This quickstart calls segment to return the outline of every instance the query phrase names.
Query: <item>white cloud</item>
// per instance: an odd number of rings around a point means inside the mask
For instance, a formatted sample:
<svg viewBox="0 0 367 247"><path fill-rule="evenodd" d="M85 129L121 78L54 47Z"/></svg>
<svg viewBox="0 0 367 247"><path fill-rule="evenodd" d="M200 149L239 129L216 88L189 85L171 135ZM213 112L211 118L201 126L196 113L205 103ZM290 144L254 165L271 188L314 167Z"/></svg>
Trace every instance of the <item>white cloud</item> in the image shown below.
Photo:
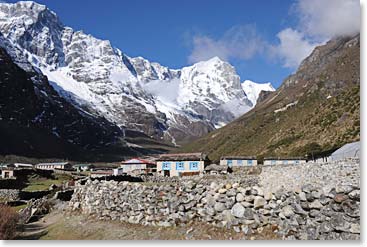
<svg viewBox="0 0 367 247"><path fill-rule="evenodd" d="M325 39L329 39L336 36L349 35L354 35L360 31L360 0L300 0L296 3L295 10L296 8L296 13L299 17L299 28L308 35L314 38Z"/></svg>
<svg viewBox="0 0 367 247"><path fill-rule="evenodd" d="M192 38L192 42L193 48L191 53L188 59L190 63L194 63L200 61L207 60L215 56L217 56L224 60L234 59L238 59L245 60L252 58L254 55L263 51L265 47L265 43L257 32L255 26L251 25L245 25L243 26L237 26L233 27L224 33L222 37L215 39L205 35L197 35Z"/></svg>
<svg viewBox="0 0 367 247"><path fill-rule="evenodd" d="M193 47L192 51L188 59L190 63L206 60L215 56L227 61L233 59L246 60L250 59L259 54L265 54L280 61L284 67L293 68L297 68L304 58L310 55L314 48L337 36L350 35L354 35L360 31L360 5L359 0L298 0L292 7L293 13L297 23L296 28L287 27L277 34L278 39L277 44L267 42L260 36L254 25L250 25L236 26L230 29L219 38L215 39L206 35L195 35L191 40Z"/></svg>
<svg viewBox="0 0 367 247"><path fill-rule="evenodd" d="M284 67L295 68L301 63L303 59L310 55L317 43L312 43L306 39L305 39L304 35L296 30L290 29L292 28L287 28L278 33L277 36L280 42L277 46L271 46L270 51L271 55L279 58L282 62Z"/></svg>
<svg viewBox="0 0 367 247"><path fill-rule="evenodd" d="M328 40L337 36L354 35L360 31L360 7L359 0L298 0L293 8L298 19L298 25L297 30L291 28L287 28L278 33L279 44L271 47L271 54L279 58L283 63L283 67L297 68L304 58L311 54L315 47L324 43Z"/></svg>

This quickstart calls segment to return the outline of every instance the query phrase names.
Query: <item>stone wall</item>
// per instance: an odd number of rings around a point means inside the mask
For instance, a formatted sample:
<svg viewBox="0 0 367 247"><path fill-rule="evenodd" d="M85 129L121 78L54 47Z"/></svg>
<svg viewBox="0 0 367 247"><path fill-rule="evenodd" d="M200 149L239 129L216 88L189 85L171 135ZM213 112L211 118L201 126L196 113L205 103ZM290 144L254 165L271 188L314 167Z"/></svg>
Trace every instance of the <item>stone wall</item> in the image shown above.
<svg viewBox="0 0 367 247"><path fill-rule="evenodd" d="M323 189L326 194L332 188L340 186L347 185L358 187L360 186L360 169L359 160L350 159L350 160L337 161L325 163L315 163L311 162L300 165L290 165L268 166L263 166L259 179L261 186L267 191L275 192L279 190L294 191L300 190L301 187L306 184L312 184Z"/></svg>
<svg viewBox="0 0 367 247"><path fill-rule="evenodd" d="M13 189L0 189L0 200L3 201L16 201L20 199L19 192L19 190Z"/></svg>
<svg viewBox="0 0 367 247"><path fill-rule="evenodd" d="M218 227L231 228L238 232L242 231L246 234L263 231L264 227L269 227L283 239L360 239L360 216L359 212L360 202L360 191L358 187L348 186L338 186L325 193L323 189L310 185L304 185L299 191L293 192L278 191L274 193L266 192L259 186L249 186L245 183L212 182L208 185L199 181L187 180L177 183L167 184L135 183L125 182L88 180L84 185L77 183L72 199L69 204L69 211L77 213L82 213L103 220L113 220L146 225L171 226L192 221L199 221L214 225Z"/></svg>
<svg viewBox="0 0 367 247"><path fill-rule="evenodd" d="M12 201L25 200L38 199L43 197L46 196L52 192L48 190L46 191L34 191L30 192L26 191L22 191L14 189L0 189L0 200L3 201Z"/></svg>

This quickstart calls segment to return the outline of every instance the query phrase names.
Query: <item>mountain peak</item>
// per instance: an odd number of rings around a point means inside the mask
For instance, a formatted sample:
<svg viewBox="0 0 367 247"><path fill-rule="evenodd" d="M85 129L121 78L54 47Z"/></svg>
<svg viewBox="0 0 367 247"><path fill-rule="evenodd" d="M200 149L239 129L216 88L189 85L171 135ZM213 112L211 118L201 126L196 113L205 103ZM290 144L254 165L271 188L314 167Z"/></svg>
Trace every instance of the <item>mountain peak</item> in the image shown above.
<svg viewBox="0 0 367 247"><path fill-rule="evenodd" d="M242 87L248 98L252 103L255 106L260 95L261 91L271 91L269 92L276 91L270 82L266 83L257 83L250 80L246 80L242 83Z"/></svg>

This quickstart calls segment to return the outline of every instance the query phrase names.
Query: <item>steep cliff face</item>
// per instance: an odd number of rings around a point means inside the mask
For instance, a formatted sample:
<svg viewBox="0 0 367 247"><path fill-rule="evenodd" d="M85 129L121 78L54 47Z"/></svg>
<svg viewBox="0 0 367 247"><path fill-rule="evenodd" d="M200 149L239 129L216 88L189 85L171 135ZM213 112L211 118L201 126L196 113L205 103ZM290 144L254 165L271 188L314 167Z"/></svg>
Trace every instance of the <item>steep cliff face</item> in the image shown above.
<svg viewBox="0 0 367 247"><path fill-rule="evenodd" d="M212 158L218 158L222 155L234 154L266 156L280 155L284 156L305 155L313 155L327 152L348 142L359 140L360 136L360 101L359 97L360 77L360 36L351 37L342 37L331 40L326 44L316 48L310 56L304 60L295 74L286 78L280 88L274 92L263 96L256 107L238 119L224 127L219 129L183 148L184 151L192 150L208 152Z"/></svg>
<svg viewBox="0 0 367 247"><path fill-rule="evenodd" d="M132 58L112 46L110 41L98 39L81 31L75 31L71 28L64 26L55 13L50 10L45 6L28 1L12 4L0 2L0 31L6 39L17 45L29 62L45 74L53 87L60 95L76 106L97 117L101 116L123 129L139 131L158 140L162 140L175 144L185 143L226 124L251 109L254 105L242 89L239 77L233 67L228 63L215 58L177 70L168 68L140 57Z"/></svg>

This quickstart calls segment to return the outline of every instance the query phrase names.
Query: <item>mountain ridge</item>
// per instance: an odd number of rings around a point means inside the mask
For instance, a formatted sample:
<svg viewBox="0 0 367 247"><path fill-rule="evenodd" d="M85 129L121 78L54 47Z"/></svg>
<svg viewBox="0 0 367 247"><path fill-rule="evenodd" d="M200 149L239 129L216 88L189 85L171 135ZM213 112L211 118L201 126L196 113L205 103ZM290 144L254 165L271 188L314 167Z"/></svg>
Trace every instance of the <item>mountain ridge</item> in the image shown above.
<svg viewBox="0 0 367 247"><path fill-rule="evenodd" d="M55 90L73 104L94 115L104 117L121 128L141 131L153 138L179 145L190 141L228 123L253 107L253 102L249 101L241 86L241 82L234 68L228 63L215 58L177 70L170 69L157 63L149 61L141 57L131 58L118 49L112 46L110 41L98 39L81 31L75 31L71 28L63 25L55 13L43 5L29 1L12 4L0 3L0 31L8 39L22 48L30 63L42 71L49 79ZM150 83L159 88L163 88L169 84L178 84L177 102L167 101L146 90ZM212 64L203 70L200 64ZM207 85L216 85L211 88Z"/></svg>
<svg viewBox="0 0 367 247"><path fill-rule="evenodd" d="M305 156L309 158L318 155L325 155L346 143L360 140L360 89L360 74L359 69L360 59L360 34L352 37L338 37L329 41L325 45L316 47L312 54L303 61L296 72L285 79L280 87L275 91L263 97L253 109L224 127L213 132L183 147L180 151L187 152L195 150L208 153L212 159L218 159L223 155L255 155L261 158L265 156Z"/></svg>

